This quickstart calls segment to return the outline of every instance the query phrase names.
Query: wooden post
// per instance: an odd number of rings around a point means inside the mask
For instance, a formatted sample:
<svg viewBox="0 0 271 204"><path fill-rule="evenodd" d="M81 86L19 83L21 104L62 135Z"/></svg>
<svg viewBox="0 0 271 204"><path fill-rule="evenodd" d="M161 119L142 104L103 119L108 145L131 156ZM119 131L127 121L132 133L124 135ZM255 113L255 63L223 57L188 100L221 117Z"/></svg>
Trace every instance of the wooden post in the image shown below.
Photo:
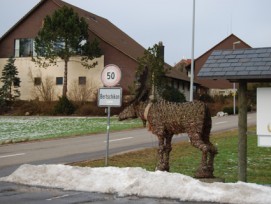
<svg viewBox="0 0 271 204"><path fill-rule="evenodd" d="M239 133L238 136L238 180L241 181L246 182L247 180L247 99L246 95L247 91L247 81L243 80L242 79L239 83L238 100L239 105L238 124Z"/></svg>

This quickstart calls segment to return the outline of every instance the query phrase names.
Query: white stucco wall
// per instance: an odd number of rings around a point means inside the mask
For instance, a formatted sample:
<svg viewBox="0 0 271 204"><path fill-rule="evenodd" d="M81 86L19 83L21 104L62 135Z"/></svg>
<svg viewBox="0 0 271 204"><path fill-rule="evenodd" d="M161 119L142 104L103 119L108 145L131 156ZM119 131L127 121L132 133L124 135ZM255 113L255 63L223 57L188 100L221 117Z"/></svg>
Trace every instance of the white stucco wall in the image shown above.
<svg viewBox="0 0 271 204"><path fill-rule="evenodd" d="M37 87L34 86L33 77L40 77L41 77L44 83L45 78L50 78L53 83L54 91L55 95L54 99L56 100L62 93L63 85L56 85L56 77L64 77L64 62L60 61L57 64L57 66L53 66L46 68L42 68L38 67L38 65L31 61L31 58L27 57L25 58L16 58L15 65L17 68L19 73L19 77L21 81L20 88L21 97L19 98L22 100L31 100L36 98L34 92ZM95 68L87 69L81 65L81 57L75 57L71 58L68 64L68 96L70 91L74 85L76 81L78 85L78 80L79 76L82 77L86 77L87 85L91 85L97 89L103 86L101 80L101 73L104 67L104 56L94 60L99 62ZM0 58L0 76L2 76L2 71L4 67L7 63L8 58ZM0 87L3 85L0 81ZM31 79L31 72L33 76ZM40 101L42 99L39 97Z"/></svg>
<svg viewBox="0 0 271 204"><path fill-rule="evenodd" d="M220 96L218 95L227 96L232 95L237 91L233 89L210 89L209 92L211 96L216 96L216 95Z"/></svg>
<svg viewBox="0 0 271 204"><path fill-rule="evenodd" d="M183 88L182 92L184 95L187 101L191 100L190 99L190 94L189 87L188 86L184 86L184 90Z"/></svg>

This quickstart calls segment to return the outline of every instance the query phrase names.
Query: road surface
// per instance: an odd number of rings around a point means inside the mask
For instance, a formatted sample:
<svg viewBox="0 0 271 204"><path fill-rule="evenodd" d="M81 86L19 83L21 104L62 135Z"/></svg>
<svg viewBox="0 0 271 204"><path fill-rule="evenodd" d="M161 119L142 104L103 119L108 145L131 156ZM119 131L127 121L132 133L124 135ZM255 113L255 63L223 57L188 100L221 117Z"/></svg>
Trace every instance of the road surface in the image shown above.
<svg viewBox="0 0 271 204"><path fill-rule="evenodd" d="M0 146L0 177L6 176L10 174L22 164L62 164L85 160L103 158L105 155L106 141L106 133L102 134L99 134L61 139L5 145ZM94 202L97 203L134 203L133 198L117 198L110 195L92 194L81 192L68 192L60 190L29 187L1 182L0 183L0 203L9 203L11 202L9 194L18 195L18 200L16 196L12 196L12 202L17 203L25 203L20 199L24 196L29 204L32 199L33 203L48 203L47 200L51 203L71 203L67 201L74 199L78 201L74 203L90 202L92 198L102 202ZM118 154L125 152L151 147L157 147L157 138L145 129L141 128L132 130L110 133L110 141L109 145L110 149L109 155ZM224 117L216 117L212 119L212 133L237 128L238 122L238 116L226 116ZM188 141L188 138L186 134L183 134L174 136L173 142L182 141ZM248 125L256 124L256 113L248 114ZM152 202L146 198L143 203L163 203L155 199L151 199ZM165 203L177 203L173 200L168 200ZM137 200L136 203L142 203ZM45 195L46 199L42 199ZM184 202L187 203L194 203L192 202ZM35 199L37 195L37 201Z"/></svg>

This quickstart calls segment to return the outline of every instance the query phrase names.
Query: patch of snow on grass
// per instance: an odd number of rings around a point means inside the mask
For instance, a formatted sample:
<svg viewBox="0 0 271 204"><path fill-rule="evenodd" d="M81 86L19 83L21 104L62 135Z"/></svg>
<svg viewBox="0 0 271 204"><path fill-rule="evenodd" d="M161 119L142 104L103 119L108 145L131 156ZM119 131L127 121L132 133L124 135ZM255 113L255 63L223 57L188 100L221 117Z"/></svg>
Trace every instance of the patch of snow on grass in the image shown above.
<svg viewBox="0 0 271 204"><path fill-rule="evenodd" d="M81 134L85 134L93 132L106 132L107 120L106 118L79 117L38 117L33 116L29 117L14 117L2 116L0 119L0 124L1 130L0 137L0 141L28 138L29 139L36 139L56 137L63 136L68 136ZM115 119L112 119L111 124L111 128L117 127L117 128L121 127L130 126L136 126L140 122L136 120L132 121L120 122Z"/></svg>

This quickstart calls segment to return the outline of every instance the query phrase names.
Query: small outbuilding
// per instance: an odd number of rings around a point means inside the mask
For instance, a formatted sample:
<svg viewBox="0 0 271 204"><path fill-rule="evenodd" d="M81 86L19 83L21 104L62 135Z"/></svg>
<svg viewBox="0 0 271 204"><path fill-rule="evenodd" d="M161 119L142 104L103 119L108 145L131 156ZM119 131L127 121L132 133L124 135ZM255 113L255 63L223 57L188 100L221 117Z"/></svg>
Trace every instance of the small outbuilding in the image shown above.
<svg viewBox="0 0 271 204"><path fill-rule="evenodd" d="M239 87L238 94L239 98L238 103L239 108L238 123L239 134L238 137L238 179L241 181L247 181L247 99L246 95L248 82L271 82L271 47L266 48L254 48L233 50L217 50L213 51L199 72L197 77L204 79L211 79L215 80L220 79L226 79L231 82L239 83Z"/></svg>

